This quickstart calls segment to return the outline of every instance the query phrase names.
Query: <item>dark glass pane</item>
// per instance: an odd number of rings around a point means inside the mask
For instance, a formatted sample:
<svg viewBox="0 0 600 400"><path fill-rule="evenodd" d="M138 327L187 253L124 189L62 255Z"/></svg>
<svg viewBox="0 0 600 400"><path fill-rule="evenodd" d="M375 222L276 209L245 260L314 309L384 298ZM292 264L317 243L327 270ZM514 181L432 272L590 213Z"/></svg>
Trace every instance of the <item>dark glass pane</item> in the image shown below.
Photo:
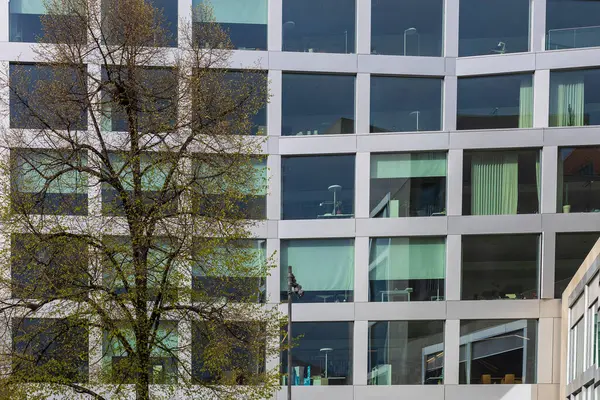
<svg viewBox="0 0 600 400"><path fill-rule="evenodd" d="M458 104L457 129L461 130L476 129L523 128L530 128L533 124L533 97L532 74L521 74L517 75L490 76L469 78L458 78Z"/></svg>
<svg viewBox="0 0 600 400"><path fill-rule="evenodd" d="M538 299L539 234L512 234L510 235L468 235L462 236L462 291L461 300L530 299Z"/></svg>
<svg viewBox="0 0 600 400"><path fill-rule="evenodd" d="M600 125L600 69L591 69L589 70L557 71L552 71L550 77L550 105L549 126L577 126Z"/></svg>
<svg viewBox="0 0 600 400"><path fill-rule="evenodd" d="M416 385L443 384L444 348L444 321L378 321L380 322L369 322L368 385Z"/></svg>
<svg viewBox="0 0 600 400"><path fill-rule="evenodd" d="M327 219L354 218L354 199L355 155L340 155L333 156L282 157L282 219Z"/></svg>
<svg viewBox="0 0 600 400"><path fill-rule="evenodd" d="M283 0L283 17L282 21L283 51L330 53L355 53L355 0Z"/></svg>
<svg viewBox="0 0 600 400"><path fill-rule="evenodd" d="M460 18L459 27L459 56L468 56L492 54L500 54L520 52L527 52L529 48L529 30L530 0L507 0L495 2L476 0L461 0L459 14Z"/></svg>
<svg viewBox="0 0 600 400"><path fill-rule="evenodd" d="M352 385L353 341L353 322L305 322L292 324L292 335L298 342L292 351L292 385L309 386L328 385ZM288 364L287 357L287 351L283 351L281 356L282 364L282 373L286 373ZM287 385L287 377L282 377L282 385Z"/></svg>
<svg viewBox="0 0 600 400"><path fill-rule="evenodd" d="M579 147L577 148L559 148L558 164L558 189L557 212L562 213L579 212L600 212L600 147Z"/></svg>
<svg viewBox="0 0 600 400"><path fill-rule="evenodd" d="M539 160L540 150L496 151L468 151L464 153L463 160L464 165L463 174L463 215L484 215L525 214L538 213L541 193L541 172Z"/></svg>
<svg viewBox="0 0 600 400"><path fill-rule="evenodd" d="M371 19L371 54L417 56L441 56L443 45L442 33L443 29L443 0L372 0Z"/></svg>
<svg viewBox="0 0 600 400"><path fill-rule="evenodd" d="M536 382L537 326L537 320L463 320L460 325L461 343L459 355L459 384L531 384Z"/></svg>
<svg viewBox="0 0 600 400"><path fill-rule="evenodd" d="M583 232L579 233L556 233L555 261L555 290L554 297L560 299L564 291L594 245L600 237L600 232Z"/></svg>
<svg viewBox="0 0 600 400"><path fill-rule="evenodd" d="M547 40L546 49L551 50L600 46L600 3L596 1L584 0L547 0L546 9L546 22Z"/></svg>

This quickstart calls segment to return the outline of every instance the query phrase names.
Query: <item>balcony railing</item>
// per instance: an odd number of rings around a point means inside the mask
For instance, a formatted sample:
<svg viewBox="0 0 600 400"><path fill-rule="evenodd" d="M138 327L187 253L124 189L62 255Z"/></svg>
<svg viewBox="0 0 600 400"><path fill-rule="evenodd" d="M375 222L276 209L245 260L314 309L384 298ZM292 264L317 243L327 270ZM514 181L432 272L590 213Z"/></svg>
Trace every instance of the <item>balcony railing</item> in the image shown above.
<svg viewBox="0 0 600 400"><path fill-rule="evenodd" d="M552 29L548 31L547 38L546 49L551 50L579 48L600 46L600 26L591 26L587 27L568 28L556 29Z"/></svg>

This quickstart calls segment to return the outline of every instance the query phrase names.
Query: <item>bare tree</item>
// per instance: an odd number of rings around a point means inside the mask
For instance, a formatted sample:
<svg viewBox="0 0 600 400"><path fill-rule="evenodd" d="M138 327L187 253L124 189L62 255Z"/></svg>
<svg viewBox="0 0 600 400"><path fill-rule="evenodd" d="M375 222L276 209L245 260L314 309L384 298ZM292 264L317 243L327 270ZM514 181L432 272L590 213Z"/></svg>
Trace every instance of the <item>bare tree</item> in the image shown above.
<svg viewBox="0 0 600 400"><path fill-rule="evenodd" d="M203 23L177 30L169 26L162 12L144 0L48 0L41 41L34 48L37 64L12 63L1 81L8 89L2 101L11 125L1 131L2 198L2 273L0 277L0 301L3 330L0 353L1 395L7 398L47 398L51 393L92 399L125 398L268 398L279 385L279 370L265 365L279 352L280 314L264 304L265 279L271 264L265 248L251 234L257 218L263 216L267 181L262 138L248 135L253 129L252 117L264 106L268 96L266 77L257 71L228 71L231 45L226 34L210 19L210 8L195 9Z"/></svg>

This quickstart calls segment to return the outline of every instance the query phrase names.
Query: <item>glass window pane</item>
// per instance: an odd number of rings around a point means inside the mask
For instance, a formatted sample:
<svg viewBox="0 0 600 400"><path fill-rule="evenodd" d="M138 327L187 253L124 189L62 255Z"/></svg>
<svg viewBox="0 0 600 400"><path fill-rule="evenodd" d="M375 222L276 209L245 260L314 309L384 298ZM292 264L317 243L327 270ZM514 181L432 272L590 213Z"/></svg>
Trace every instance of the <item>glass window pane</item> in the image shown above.
<svg viewBox="0 0 600 400"><path fill-rule="evenodd" d="M355 0L283 0L283 12L282 25L283 51L326 53L355 53Z"/></svg>
<svg viewBox="0 0 600 400"><path fill-rule="evenodd" d="M294 302L310 303L315 302L323 303L328 302L353 302L354 276L354 239L300 239L281 241L281 259L280 286L282 302L287 300L287 276L288 266L292 266L294 275L304 291L303 297L294 298Z"/></svg>
<svg viewBox="0 0 600 400"><path fill-rule="evenodd" d="M418 78L371 76L370 115L370 132L394 132L417 131L441 131L442 105L442 88L443 78Z"/></svg>
<svg viewBox="0 0 600 400"><path fill-rule="evenodd" d="M354 217L355 155L339 155L331 156L282 157L282 219L327 219L350 218Z"/></svg>
<svg viewBox="0 0 600 400"><path fill-rule="evenodd" d="M371 7L371 54L419 56L441 56L443 45L442 33L443 23L443 0L372 0Z"/></svg>
<svg viewBox="0 0 600 400"><path fill-rule="evenodd" d="M396 237L394 238L370 238L370 247L369 275L370 293L370 301L378 302L399 301L435 301L444 300L444 286L446 259L445 237Z"/></svg>
<svg viewBox="0 0 600 400"><path fill-rule="evenodd" d="M533 97L532 74L518 74L514 75L490 76L458 79L458 104L457 129L461 130L476 129L523 128L529 128L533 126Z"/></svg>
<svg viewBox="0 0 600 400"><path fill-rule="evenodd" d="M529 30L530 0L507 0L495 2L476 0L461 0L459 14L460 18L459 27L459 56L467 56L524 52L529 51Z"/></svg>
<svg viewBox="0 0 600 400"><path fill-rule="evenodd" d="M462 300L525 299L538 299L539 234L512 234L510 235L462 235Z"/></svg>
<svg viewBox="0 0 600 400"><path fill-rule="evenodd" d="M580 212L600 212L600 147L579 147L577 148L560 148L558 158L558 189L557 212L561 213Z"/></svg>
<svg viewBox="0 0 600 400"><path fill-rule="evenodd" d="M66 39L75 39L78 41L85 37L85 26L78 22L78 18L67 14L59 14L63 9L69 7L69 3L56 3L59 8L53 7L54 12L49 14L44 0L9 0L9 40L12 42L48 42L52 41L58 37L62 37ZM68 31L61 32L53 28L62 24L68 25ZM49 32L50 36L45 34L43 21L47 24L46 27L51 29Z"/></svg>
<svg viewBox="0 0 600 400"><path fill-rule="evenodd" d="M355 76L345 75L317 75L284 73L282 79L282 135L296 135L294 136L355 133Z"/></svg>
<svg viewBox="0 0 600 400"><path fill-rule="evenodd" d="M194 13L193 11L195 40L201 40L199 32L202 23L217 23L229 36L230 41L234 48L242 50L267 50L267 30L268 0L193 0ZM209 9L213 12L208 16L212 18L207 22L204 11Z"/></svg>
<svg viewBox="0 0 600 400"><path fill-rule="evenodd" d="M438 152L406 153L371 154L370 204L370 218L384 218L446 215L446 182L447 168L446 153Z"/></svg>
<svg viewBox="0 0 600 400"><path fill-rule="evenodd" d="M550 105L549 126L577 126L600 125L600 69L591 69L589 70L561 71L552 71L550 77Z"/></svg>
<svg viewBox="0 0 600 400"><path fill-rule="evenodd" d="M353 322L303 322L301 323L293 323L292 335L297 342L292 351L293 355L292 362L292 385L310 386L352 385L353 341ZM282 366L282 374L287 374L287 350L281 353ZM282 385L287 385L287 377L283 376Z"/></svg>
<svg viewBox="0 0 600 400"><path fill-rule="evenodd" d="M547 38L546 49L551 50L589 47L600 46L600 3L595 1L583 0L547 0L546 7L546 22Z"/></svg>
<svg viewBox="0 0 600 400"><path fill-rule="evenodd" d="M463 320L460 324L460 365L459 384L531 384L536 382L537 320Z"/></svg>
<svg viewBox="0 0 600 400"><path fill-rule="evenodd" d="M540 150L494 151L465 151L463 159L464 166L463 175L463 215L490 215L539 213L541 189Z"/></svg>
<svg viewBox="0 0 600 400"><path fill-rule="evenodd" d="M369 336L368 385L408 385L443 384L444 348L444 321L381 321L379 322L369 322Z"/></svg>
<svg viewBox="0 0 600 400"><path fill-rule="evenodd" d="M578 233L556 233L555 261L555 290L554 297L560 299L563 292L573 277L600 236L600 232L582 232Z"/></svg>

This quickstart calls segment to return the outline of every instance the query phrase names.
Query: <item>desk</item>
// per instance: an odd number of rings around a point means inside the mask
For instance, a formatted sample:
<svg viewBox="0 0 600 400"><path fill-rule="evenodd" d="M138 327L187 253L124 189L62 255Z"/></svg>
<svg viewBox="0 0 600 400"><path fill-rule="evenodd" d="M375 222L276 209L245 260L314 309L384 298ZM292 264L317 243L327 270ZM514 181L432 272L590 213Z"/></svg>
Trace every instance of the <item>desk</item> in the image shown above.
<svg viewBox="0 0 600 400"><path fill-rule="evenodd" d="M413 288L405 288L407 289L398 290L398 289L383 291L381 293L381 301L384 302L385 300L386 295L387 297L387 301L389 301L390 296L406 296L408 302L409 301L410 303L410 298L412 291L413 293Z"/></svg>
<svg viewBox="0 0 600 400"><path fill-rule="evenodd" d="M349 218L353 218L354 216L354 214L335 214L327 213L329 214L317 215L317 219L336 219Z"/></svg>
<svg viewBox="0 0 600 400"><path fill-rule="evenodd" d="M316 297L322 298L324 303L326 303L328 298L335 297L332 295L317 295Z"/></svg>

